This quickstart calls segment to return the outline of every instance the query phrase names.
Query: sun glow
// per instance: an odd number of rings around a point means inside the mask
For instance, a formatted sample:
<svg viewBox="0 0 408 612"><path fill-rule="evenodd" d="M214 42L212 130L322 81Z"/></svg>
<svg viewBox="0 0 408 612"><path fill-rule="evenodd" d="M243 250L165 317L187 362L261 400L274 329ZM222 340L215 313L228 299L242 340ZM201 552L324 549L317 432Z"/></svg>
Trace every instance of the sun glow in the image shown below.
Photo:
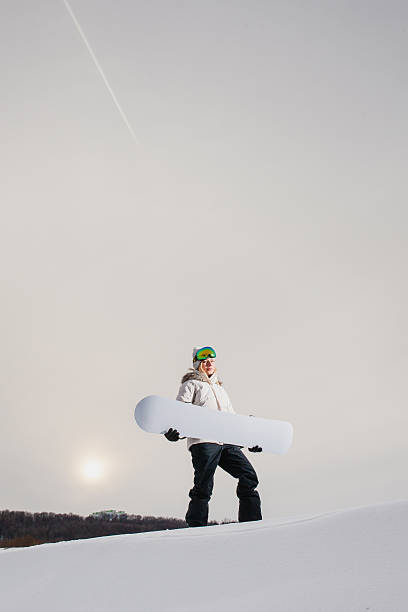
<svg viewBox="0 0 408 612"><path fill-rule="evenodd" d="M104 475L105 470L103 462L98 459L89 459L84 462L81 472L84 478L89 481L97 481L101 479Z"/></svg>

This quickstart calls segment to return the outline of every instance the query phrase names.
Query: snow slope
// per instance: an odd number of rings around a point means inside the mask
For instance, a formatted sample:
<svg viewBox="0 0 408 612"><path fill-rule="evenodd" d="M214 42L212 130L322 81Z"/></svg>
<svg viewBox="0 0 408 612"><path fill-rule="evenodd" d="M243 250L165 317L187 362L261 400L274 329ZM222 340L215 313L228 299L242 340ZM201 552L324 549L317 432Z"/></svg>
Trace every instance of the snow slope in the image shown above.
<svg viewBox="0 0 408 612"><path fill-rule="evenodd" d="M350 510L278 525L268 521L110 537L43 545L31 548L0 551L0 607L3 612L105 612L173 612L219 610L223 612L366 612L407 612L408 605L408 502L397 503Z"/></svg>

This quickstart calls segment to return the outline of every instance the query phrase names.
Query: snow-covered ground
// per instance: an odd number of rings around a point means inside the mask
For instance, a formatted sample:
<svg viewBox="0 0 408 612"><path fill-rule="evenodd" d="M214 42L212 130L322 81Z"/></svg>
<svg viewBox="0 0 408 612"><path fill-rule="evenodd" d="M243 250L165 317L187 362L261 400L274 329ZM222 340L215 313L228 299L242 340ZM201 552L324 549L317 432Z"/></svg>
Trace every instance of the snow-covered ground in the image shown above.
<svg viewBox="0 0 408 612"><path fill-rule="evenodd" d="M110 537L43 545L31 548L0 551L0 609L5 612L150 612L179 611L200 612L212 610L232 612L408 612L408 501L339 512L282 524L275 524L268 521Z"/></svg>

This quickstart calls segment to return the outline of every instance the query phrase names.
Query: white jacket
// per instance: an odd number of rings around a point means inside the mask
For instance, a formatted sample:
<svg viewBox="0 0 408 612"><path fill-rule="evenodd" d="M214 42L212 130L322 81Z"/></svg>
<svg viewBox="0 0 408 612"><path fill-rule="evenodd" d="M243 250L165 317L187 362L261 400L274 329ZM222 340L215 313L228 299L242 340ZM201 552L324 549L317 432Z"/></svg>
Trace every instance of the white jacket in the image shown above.
<svg viewBox="0 0 408 612"><path fill-rule="evenodd" d="M213 374L210 378L194 369L191 369L188 373L183 376L180 388L176 399L185 402L207 407L207 408L235 413L229 397L216 373ZM194 444L209 442L219 444L223 444L222 442L195 438L187 438L187 448L189 449Z"/></svg>

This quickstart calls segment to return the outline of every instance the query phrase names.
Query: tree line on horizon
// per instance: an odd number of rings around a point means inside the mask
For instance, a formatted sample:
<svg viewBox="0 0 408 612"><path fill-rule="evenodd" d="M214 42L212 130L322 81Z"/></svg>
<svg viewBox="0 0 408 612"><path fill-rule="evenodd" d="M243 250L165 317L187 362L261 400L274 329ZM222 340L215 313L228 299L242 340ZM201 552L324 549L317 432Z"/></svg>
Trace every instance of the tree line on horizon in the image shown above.
<svg viewBox="0 0 408 612"><path fill-rule="evenodd" d="M24 511L18 511L2 510L0 514L0 548L22 547L48 543L123 534L128 534L171 529L178 529L187 527L185 521L177 518L134 515L129 515L123 512L119 513L112 511L94 513L85 517L71 513L65 514L58 514L50 512L31 513ZM219 524L212 520L212 525Z"/></svg>

